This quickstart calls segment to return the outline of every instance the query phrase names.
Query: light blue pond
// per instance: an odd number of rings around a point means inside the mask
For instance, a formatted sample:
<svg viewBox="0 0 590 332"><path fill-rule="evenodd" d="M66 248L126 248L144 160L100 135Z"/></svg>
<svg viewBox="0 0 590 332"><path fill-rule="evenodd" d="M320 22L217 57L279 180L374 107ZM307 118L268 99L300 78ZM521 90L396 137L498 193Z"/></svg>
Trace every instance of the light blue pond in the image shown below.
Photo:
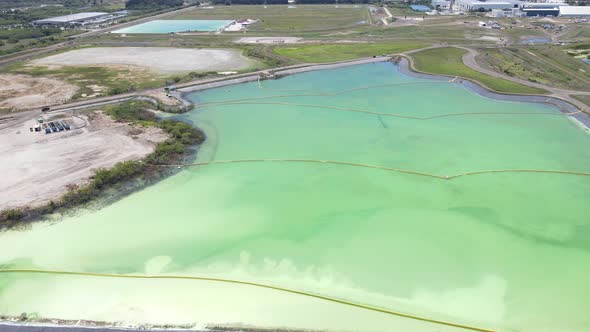
<svg viewBox="0 0 590 332"><path fill-rule="evenodd" d="M216 31L231 23L233 20L156 20L114 31L114 33L125 33L148 34L169 33L191 31Z"/></svg>
<svg viewBox="0 0 590 332"><path fill-rule="evenodd" d="M538 38L532 37L534 38L529 38L525 39L525 43L532 44L539 44L550 43L551 41L551 39L547 38Z"/></svg>

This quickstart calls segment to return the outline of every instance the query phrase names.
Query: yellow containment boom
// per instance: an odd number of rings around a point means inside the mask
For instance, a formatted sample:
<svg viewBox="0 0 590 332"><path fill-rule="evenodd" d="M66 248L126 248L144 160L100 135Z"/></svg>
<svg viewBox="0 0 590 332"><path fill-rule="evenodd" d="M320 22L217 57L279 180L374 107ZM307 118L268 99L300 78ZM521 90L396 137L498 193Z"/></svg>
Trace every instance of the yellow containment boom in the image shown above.
<svg viewBox="0 0 590 332"><path fill-rule="evenodd" d="M152 275L130 274L118 274L104 273L82 272L36 269L0 269L0 273L23 273L40 274L67 275L91 277L110 278L143 279L163 279L192 280L216 282L228 283L259 287L284 292L310 297L326 301L337 303L362 309L415 320L441 325L482 332L497 332L494 330L477 327L413 315L409 314L363 304L356 303L332 297L291 289L259 283L229 279L178 275Z"/></svg>

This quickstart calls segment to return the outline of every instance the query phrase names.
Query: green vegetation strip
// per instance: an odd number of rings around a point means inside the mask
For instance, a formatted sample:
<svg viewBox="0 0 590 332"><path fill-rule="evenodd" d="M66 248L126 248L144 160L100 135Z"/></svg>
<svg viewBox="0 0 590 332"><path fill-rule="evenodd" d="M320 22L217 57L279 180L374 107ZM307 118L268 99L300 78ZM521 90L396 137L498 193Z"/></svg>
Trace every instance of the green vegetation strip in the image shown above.
<svg viewBox="0 0 590 332"><path fill-rule="evenodd" d="M535 173L558 174L584 176L590 176L590 172L584 172L557 170L525 169L508 169L486 170L467 172L459 174L447 176L442 176L418 171L402 169L392 167L366 164L350 162L327 160L305 159L241 159L237 160L218 160L206 162L201 162L185 164L161 164L152 166L167 167L178 167L203 166L217 164L253 163L264 162L280 162L303 163L311 163L326 164L341 165L368 168L397 172L446 180L450 180L466 176L474 175L500 173Z"/></svg>
<svg viewBox="0 0 590 332"><path fill-rule="evenodd" d="M111 278L146 279L162 279L193 280L219 282L244 285L259 287L274 290L300 295L359 308L372 311L425 322L482 332L495 332L494 330L482 328L450 322L417 316L377 307L356 303L335 298L281 287L258 283L230 279L176 275L139 275L100 273L67 271L34 269L0 269L0 273L25 273L42 274L65 275Z"/></svg>
<svg viewBox="0 0 590 332"><path fill-rule="evenodd" d="M542 94L547 93L547 91L517 83L504 79L492 76L479 72L468 67L463 63L462 58L467 51L458 48L450 47L444 47L425 50L412 54L413 63L416 70L428 73L451 76L458 76L473 80L478 82L490 89L498 92L512 94Z"/></svg>
<svg viewBox="0 0 590 332"><path fill-rule="evenodd" d="M397 42L399 43L376 44L330 44L308 45L300 45L276 47L273 51L280 55L304 62L313 63L318 63L342 61L373 56L379 56L385 54L393 54L421 48L428 46L427 44L411 42Z"/></svg>
<svg viewBox="0 0 590 332"><path fill-rule="evenodd" d="M572 97L576 99L590 107L590 95L573 95Z"/></svg>

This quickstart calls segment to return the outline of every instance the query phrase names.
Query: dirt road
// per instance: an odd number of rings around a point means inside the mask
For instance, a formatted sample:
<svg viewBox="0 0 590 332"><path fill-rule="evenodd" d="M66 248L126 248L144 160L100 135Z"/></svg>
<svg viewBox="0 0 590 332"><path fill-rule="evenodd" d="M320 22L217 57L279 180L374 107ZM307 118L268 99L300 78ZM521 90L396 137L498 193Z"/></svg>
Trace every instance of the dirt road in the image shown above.
<svg viewBox="0 0 590 332"><path fill-rule="evenodd" d="M571 97L571 95L590 95L590 91L584 91L561 89L552 87L522 79L517 78L502 74L492 70L483 67L477 63L476 58L479 52L471 48L460 46L453 46L468 51L463 57L463 61L465 65L475 70L486 74L529 86L544 89L552 93L547 96L555 97L566 101L574 105L580 109L589 112L590 108L586 105L578 100Z"/></svg>

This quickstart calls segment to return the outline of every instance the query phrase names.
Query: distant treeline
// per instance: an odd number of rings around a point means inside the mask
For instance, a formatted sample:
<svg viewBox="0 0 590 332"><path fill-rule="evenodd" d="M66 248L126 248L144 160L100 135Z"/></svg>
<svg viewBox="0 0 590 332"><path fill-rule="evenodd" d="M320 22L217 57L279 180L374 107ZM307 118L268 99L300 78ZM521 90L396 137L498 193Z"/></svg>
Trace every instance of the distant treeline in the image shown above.
<svg viewBox="0 0 590 332"><path fill-rule="evenodd" d="M61 36L61 31L58 29L45 29L23 28L21 29L16 29L6 30L0 29L0 47L7 45L13 44L13 46L0 49L0 56L6 55L24 50L28 47L35 46L43 46L52 44L64 40ZM27 41L20 42L25 39Z"/></svg>
<svg viewBox="0 0 590 332"><path fill-rule="evenodd" d="M270 5L277 4L288 4L288 0L213 0L212 3L216 5L250 5L262 5L266 4Z"/></svg>
<svg viewBox="0 0 590 332"><path fill-rule="evenodd" d="M370 0L317 0L297 0L298 5L299 4L334 4L338 3L339 4L368 4Z"/></svg>
<svg viewBox="0 0 590 332"><path fill-rule="evenodd" d="M9 42L15 43L22 39L38 38L43 37L49 36L53 34L57 34L62 31L58 29L48 29L26 28L23 29L0 30L0 40L9 40Z"/></svg>
<svg viewBox="0 0 590 332"><path fill-rule="evenodd" d="M126 3L126 9L160 9L183 6L184 0L128 0Z"/></svg>
<svg viewBox="0 0 590 332"><path fill-rule="evenodd" d="M265 4L270 5L283 4L288 4L288 0L213 0L212 3L216 5L261 5ZM306 0L297 0L296 3L299 4L337 4L365 4L369 3L369 0Z"/></svg>
<svg viewBox="0 0 590 332"><path fill-rule="evenodd" d="M41 4L46 5L59 5L72 8L77 8L94 4L97 2L103 2L100 0L45 0L41 1L37 0L0 0L0 9L11 8L39 7Z"/></svg>

